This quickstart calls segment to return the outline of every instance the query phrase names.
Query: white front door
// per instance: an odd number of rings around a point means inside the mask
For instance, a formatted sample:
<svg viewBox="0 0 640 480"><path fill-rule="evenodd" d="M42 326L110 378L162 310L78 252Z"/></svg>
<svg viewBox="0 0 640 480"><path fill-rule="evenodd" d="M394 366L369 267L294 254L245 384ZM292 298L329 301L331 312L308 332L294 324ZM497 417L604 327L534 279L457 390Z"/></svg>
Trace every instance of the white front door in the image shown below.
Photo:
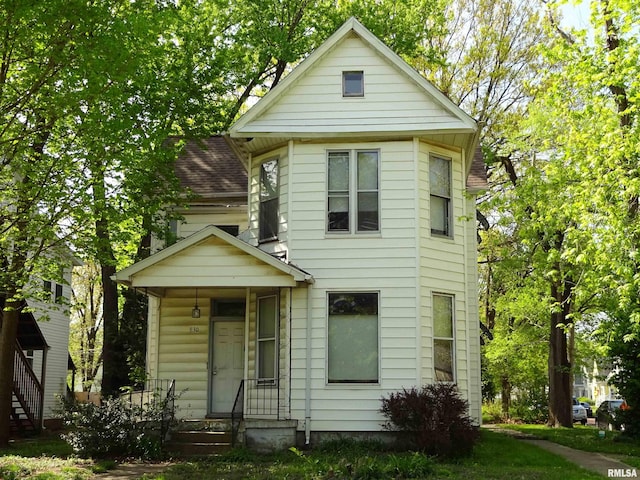
<svg viewBox="0 0 640 480"><path fill-rule="evenodd" d="M236 321L213 321L211 330L212 334L209 368L210 384L209 398L210 400L209 413L215 413L226 414L231 413L237 392L244 373L244 323Z"/></svg>

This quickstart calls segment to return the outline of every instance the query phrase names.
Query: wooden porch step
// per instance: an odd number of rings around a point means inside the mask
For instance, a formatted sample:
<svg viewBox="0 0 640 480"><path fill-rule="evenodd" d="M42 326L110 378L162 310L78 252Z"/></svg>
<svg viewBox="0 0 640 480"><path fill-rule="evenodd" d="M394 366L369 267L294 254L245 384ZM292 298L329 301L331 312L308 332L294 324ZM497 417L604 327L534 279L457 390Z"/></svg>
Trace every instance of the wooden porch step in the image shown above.
<svg viewBox="0 0 640 480"><path fill-rule="evenodd" d="M165 444L166 450L172 453L188 456L199 456L218 455L231 450L232 442L231 433L223 431L185 430L173 431L170 440Z"/></svg>

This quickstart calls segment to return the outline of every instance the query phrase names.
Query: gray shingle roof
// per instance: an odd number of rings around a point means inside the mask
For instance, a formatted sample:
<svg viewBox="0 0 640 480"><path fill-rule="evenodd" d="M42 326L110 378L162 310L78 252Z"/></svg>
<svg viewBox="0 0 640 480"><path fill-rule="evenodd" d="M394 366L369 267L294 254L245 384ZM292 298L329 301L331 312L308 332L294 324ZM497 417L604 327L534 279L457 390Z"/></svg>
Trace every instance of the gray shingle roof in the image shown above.
<svg viewBox="0 0 640 480"><path fill-rule="evenodd" d="M223 136L213 136L205 139L188 140L176 161L175 170L182 186L189 189L198 196L200 200L212 200L224 197L239 197L246 201L247 191L247 173L241 160Z"/></svg>
<svg viewBox="0 0 640 480"><path fill-rule="evenodd" d="M487 174L481 147L477 145L475 152L474 158L473 158L470 171L466 183L468 189L473 191L484 190L488 189Z"/></svg>

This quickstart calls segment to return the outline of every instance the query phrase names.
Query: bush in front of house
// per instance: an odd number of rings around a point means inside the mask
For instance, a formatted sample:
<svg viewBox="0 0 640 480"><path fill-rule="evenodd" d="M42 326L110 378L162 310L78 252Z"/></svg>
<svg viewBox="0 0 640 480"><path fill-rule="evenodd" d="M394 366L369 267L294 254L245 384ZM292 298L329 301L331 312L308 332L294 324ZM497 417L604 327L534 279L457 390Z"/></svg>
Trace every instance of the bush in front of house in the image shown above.
<svg viewBox="0 0 640 480"><path fill-rule="evenodd" d="M69 431L61 437L81 456L98 458L128 456L147 458L159 458L161 454L160 424L164 413L164 402L155 400L143 405L136 405L121 397L106 398L98 405L64 400L59 411Z"/></svg>
<svg viewBox="0 0 640 480"><path fill-rule="evenodd" d="M384 429L397 432L400 441L408 446L430 455L446 457L455 457L469 454L479 437L479 431L468 414L468 402L460 397L455 385L442 383L422 386L419 390L415 387L396 392L382 398L381 413L387 418Z"/></svg>

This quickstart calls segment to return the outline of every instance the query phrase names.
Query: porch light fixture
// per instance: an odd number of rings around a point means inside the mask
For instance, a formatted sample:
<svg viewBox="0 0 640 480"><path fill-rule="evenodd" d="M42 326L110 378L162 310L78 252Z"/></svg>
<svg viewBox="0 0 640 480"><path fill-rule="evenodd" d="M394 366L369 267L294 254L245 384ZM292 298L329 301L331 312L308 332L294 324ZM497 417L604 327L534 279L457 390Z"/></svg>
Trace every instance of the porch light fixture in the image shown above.
<svg viewBox="0 0 640 480"><path fill-rule="evenodd" d="M196 287L196 294L195 305L192 310L192 318L200 318L200 310L198 306L198 290Z"/></svg>

